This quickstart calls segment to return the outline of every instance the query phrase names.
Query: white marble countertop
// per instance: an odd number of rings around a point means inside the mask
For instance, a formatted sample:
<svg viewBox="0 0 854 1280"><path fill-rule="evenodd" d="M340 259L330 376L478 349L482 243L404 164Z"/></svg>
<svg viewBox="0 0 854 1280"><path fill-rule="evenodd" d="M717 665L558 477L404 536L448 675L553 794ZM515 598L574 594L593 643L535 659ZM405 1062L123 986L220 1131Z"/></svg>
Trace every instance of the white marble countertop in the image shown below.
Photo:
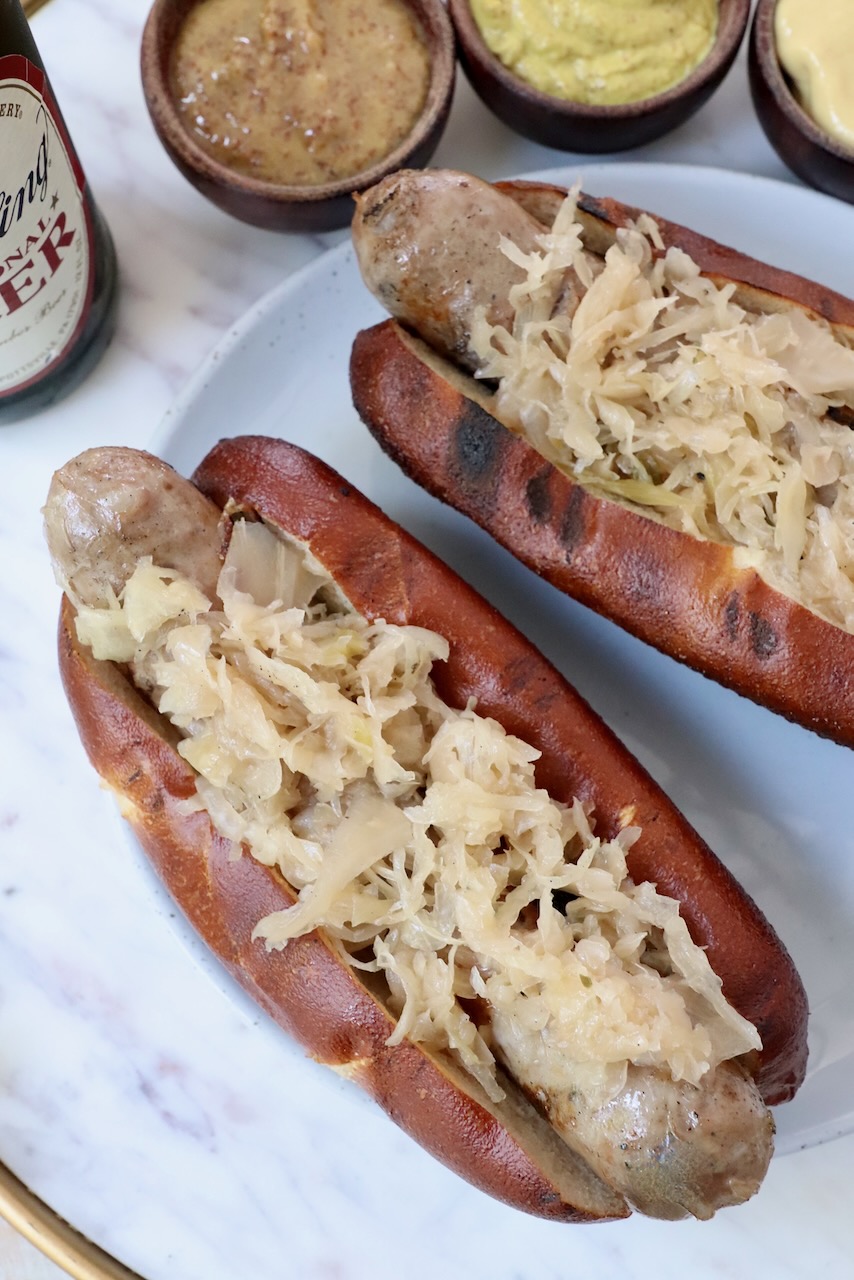
<svg viewBox="0 0 854 1280"><path fill-rule="evenodd" d="M65 1273L2 1219L0 1219L0 1276L16 1280L62 1280Z"/></svg>
<svg viewBox="0 0 854 1280"><path fill-rule="evenodd" d="M149 892L81 753L56 675L53 632L57 599L42 543L39 512L52 470L77 451L104 442L146 446L174 395L226 328L271 286L341 237L284 237L249 228L212 209L180 177L157 143L143 103L136 61L147 0L56 0L35 16L32 26L82 160L115 237L122 272L119 333L101 365L80 390L46 415L0 432L0 460L8 488L0 516L0 572L5 603L0 647L0 1158L62 1215L149 1280L270 1280L286 1275L357 1280L373 1275L511 1277L613 1276L716 1277L852 1276L854 1136L775 1160L757 1200L708 1224L632 1221L594 1229L557 1228L513 1213L467 1190L425 1156L419 1164L418 1192L393 1187L394 1211L383 1210L383 1171L408 1141L346 1085L307 1063L224 997L190 961L164 916L137 909ZM743 53L722 90L689 124L631 158L715 165L794 181L768 146L752 114ZM517 138L487 114L461 77L450 125L434 161L498 177L573 160ZM295 1063L304 1097L319 1091L330 1120L320 1133L300 1127L300 1100L281 1085ZM363 1161L351 1158L354 1126L365 1144ZM279 1134L289 1136L289 1160L280 1159Z"/></svg>

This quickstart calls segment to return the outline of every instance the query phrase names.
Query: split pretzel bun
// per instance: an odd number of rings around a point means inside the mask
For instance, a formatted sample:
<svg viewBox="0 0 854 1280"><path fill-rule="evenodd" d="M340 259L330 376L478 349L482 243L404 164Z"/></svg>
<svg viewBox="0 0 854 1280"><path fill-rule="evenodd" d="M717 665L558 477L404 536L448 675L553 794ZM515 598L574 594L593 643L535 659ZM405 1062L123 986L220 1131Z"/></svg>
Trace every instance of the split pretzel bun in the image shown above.
<svg viewBox="0 0 854 1280"><path fill-rule="evenodd" d="M480 596L325 464L293 445L256 436L220 442L201 463L192 480L217 508L248 514L308 548L356 610L367 618L434 629L450 641L450 659L433 670L439 694L456 708L476 697L478 710L542 751L536 781L560 801L579 797L595 808L597 834L613 835L625 824L627 805L643 833L629 852L629 873L678 899L694 940L703 945L730 1001L761 1032L763 1051L747 1064L766 1103L788 1100L803 1080L806 1056L807 999L791 960L763 915L634 758L549 663ZM131 683L124 667L95 659L76 637L74 608L66 597L60 614L59 651L62 679L83 743L96 770L115 793L152 863L187 918L241 986L316 1059L362 1085L400 1126L436 1157L482 1190L526 1212L572 1223L625 1217L629 1206L570 1150L517 1085L502 1077L508 1098L496 1104L450 1060L407 1040L389 1047L393 1018L377 985L347 965L321 929L293 940L282 950L269 950L251 936L259 919L293 904L296 895L278 872L246 855L234 861L230 843L216 834L206 812L187 813L182 806L195 792L195 773L177 752L175 732ZM182 481L164 466L169 489Z"/></svg>
<svg viewBox="0 0 854 1280"><path fill-rule="evenodd" d="M427 344L436 337L429 299L419 298L416 309L425 316L424 342L417 322L386 321L357 335L351 355L351 384L355 407L378 443L418 485L474 520L525 565L558 588L656 648L789 719L845 745L854 747L854 634L826 620L768 584L731 544L693 537L589 488L557 467L500 419L493 390ZM664 248L679 247L717 284L735 283L734 300L747 310L765 314L796 309L828 321L845 346L854 346L854 302L826 288L759 262L655 215ZM585 247L601 258L616 241L617 231L641 217L641 211L612 200L580 196L577 213ZM494 186L545 227L550 227L567 193L563 188L538 183L508 182ZM389 186L363 196L354 227L358 253L360 234L382 238L388 218ZM408 306L404 265L400 283L368 282L392 313L404 317Z"/></svg>

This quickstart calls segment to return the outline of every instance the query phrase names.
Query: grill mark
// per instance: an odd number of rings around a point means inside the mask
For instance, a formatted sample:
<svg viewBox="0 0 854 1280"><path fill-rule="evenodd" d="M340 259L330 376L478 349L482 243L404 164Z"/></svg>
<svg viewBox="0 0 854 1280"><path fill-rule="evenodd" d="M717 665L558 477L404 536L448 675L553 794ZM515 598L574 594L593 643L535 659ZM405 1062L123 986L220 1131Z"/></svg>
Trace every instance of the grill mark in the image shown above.
<svg viewBox="0 0 854 1280"><path fill-rule="evenodd" d="M757 612L751 611L749 615L751 647L758 658L766 659L772 656L777 650L779 641L776 633L770 622Z"/></svg>
<svg viewBox="0 0 854 1280"><path fill-rule="evenodd" d="M552 499L549 487L549 480L552 470L551 466L547 466L529 479L526 489L526 505L532 520L537 524L544 524L550 519L552 512Z"/></svg>
<svg viewBox="0 0 854 1280"><path fill-rule="evenodd" d="M571 561L576 546L583 536L585 531L584 509L585 503L585 493L579 485L573 485L568 501L561 518L559 534L560 540L564 548L567 562Z"/></svg>
<svg viewBox="0 0 854 1280"><path fill-rule="evenodd" d="M625 575L620 577L625 600L643 606L654 605L657 612L661 613L660 606L664 605L664 613L669 615L667 569L658 558L641 545L625 554Z"/></svg>
<svg viewBox="0 0 854 1280"><path fill-rule="evenodd" d="M738 630L740 615L740 603L737 591L733 591L729 597L726 604L724 614L724 618L727 636L731 642L735 642L738 637Z"/></svg>
<svg viewBox="0 0 854 1280"><path fill-rule="evenodd" d="M466 401L455 426L451 442L450 470L462 483L466 489L492 488L500 468L500 462L506 440L506 430L480 406L470 401Z"/></svg>
<svg viewBox="0 0 854 1280"><path fill-rule="evenodd" d="M517 694L526 688L530 677L530 663L526 655L515 659L504 666L501 674L506 690Z"/></svg>

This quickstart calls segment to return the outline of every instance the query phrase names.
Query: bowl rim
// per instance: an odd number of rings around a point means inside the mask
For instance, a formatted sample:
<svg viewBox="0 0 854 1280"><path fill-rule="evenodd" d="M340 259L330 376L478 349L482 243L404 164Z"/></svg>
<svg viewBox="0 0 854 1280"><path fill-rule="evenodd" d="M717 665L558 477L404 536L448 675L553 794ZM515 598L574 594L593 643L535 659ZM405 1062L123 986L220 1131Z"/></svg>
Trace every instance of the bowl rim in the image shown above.
<svg viewBox="0 0 854 1280"><path fill-rule="evenodd" d="M142 88L151 118L167 149L198 177L225 190L268 203L308 205L341 199L373 185L388 173L402 166L416 149L440 126L450 104L455 84L456 61L454 31L443 0L402 0L413 12L425 37L430 61L430 76L424 106L404 139L376 163L345 178L317 185L279 183L246 175L214 158L198 143L183 122L169 81L171 51L161 52L162 25L175 9L189 10L203 0L154 0L144 26L140 50Z"/></svg>
<svg viewBox="0 0 854 1280"><path fill-rule="evenodd" d="M811 144L844 162L854 165L854 146L847 146L819 126L797 100L778 57L774 25L776 10L780 0L758 0L752 26L752 43L759 72L786 118Z"/></svg>
<svg viewBox="0 0 854 1280"><path fill-rule="evenodd" d="M460 45L465 49L474 48L491 76L508 92L523 98L532 106L568 119L597 121L620 120L643 117L668 108L704 86L739 48L750 18L751 0L720 0L729 4L733 17L731 26L722 34L720 24L711 48L701 61L687 76L661 93L622 104L587 104L549 94L535 87L511 71L487 46L472 12L469 0L448 0L448 10L451 15Z"/></svg>

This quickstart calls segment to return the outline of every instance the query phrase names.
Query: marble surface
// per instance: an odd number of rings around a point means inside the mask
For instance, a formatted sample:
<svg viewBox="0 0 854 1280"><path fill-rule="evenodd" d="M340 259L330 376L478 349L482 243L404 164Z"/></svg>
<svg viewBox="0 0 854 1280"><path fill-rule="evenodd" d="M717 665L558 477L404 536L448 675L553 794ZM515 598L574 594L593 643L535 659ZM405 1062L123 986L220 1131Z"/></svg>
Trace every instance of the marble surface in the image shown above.
<svg viewBox="0 0 854 1280"><path fill-rule="evenodd" d="M226 1000L189 958L120 832L111 804L94 782L76 739L56 676L53 632L57 597L42 545L39 512L53 468L96 442L146 445L175 394L217 339L264 291L342 236L289 238L251 229L213 210L183 181L159 147L144 108L136 63L146 0L55 0L33 19L33 28L88 175L116 239L123 279L119 331L101 366L72 397L39 419L2 430L0 454L7 489L0 514L0 571L5 602L0 644L0 1158L66 1218L149 1280L268 1280L290 1274L321 1280L362 1280L370 1275L555 1278L581 1271L591 1279L656 1272L661 1278L823 1275L828 1280L852 1276L854 1225L849 1205L854 1165L854 1136L775 1160L759 1198L708 1223L661 1224L640 1219L586 1231L555 1227L513 1213L463 1187L407 1140L350 1086L306 1061L247 1006ZM765 141L751 112L743 54L720 93L684 128L632 157L723 166L793 181ZM491 118L460 79L451 121L435 161L497 177L565 162L568 157L520 140ZM402 1159L415 1180L405 1188L386 1176ZM306 1113L324 1112L323 1126L305 1124Z"/></svg>
<svg viewBox="0 0 854 1280"><path fill-rule="evenodd" d="M0 1277L18 1280L62 1280L65 1273L2 1219L0 1219Z"/></svg>

